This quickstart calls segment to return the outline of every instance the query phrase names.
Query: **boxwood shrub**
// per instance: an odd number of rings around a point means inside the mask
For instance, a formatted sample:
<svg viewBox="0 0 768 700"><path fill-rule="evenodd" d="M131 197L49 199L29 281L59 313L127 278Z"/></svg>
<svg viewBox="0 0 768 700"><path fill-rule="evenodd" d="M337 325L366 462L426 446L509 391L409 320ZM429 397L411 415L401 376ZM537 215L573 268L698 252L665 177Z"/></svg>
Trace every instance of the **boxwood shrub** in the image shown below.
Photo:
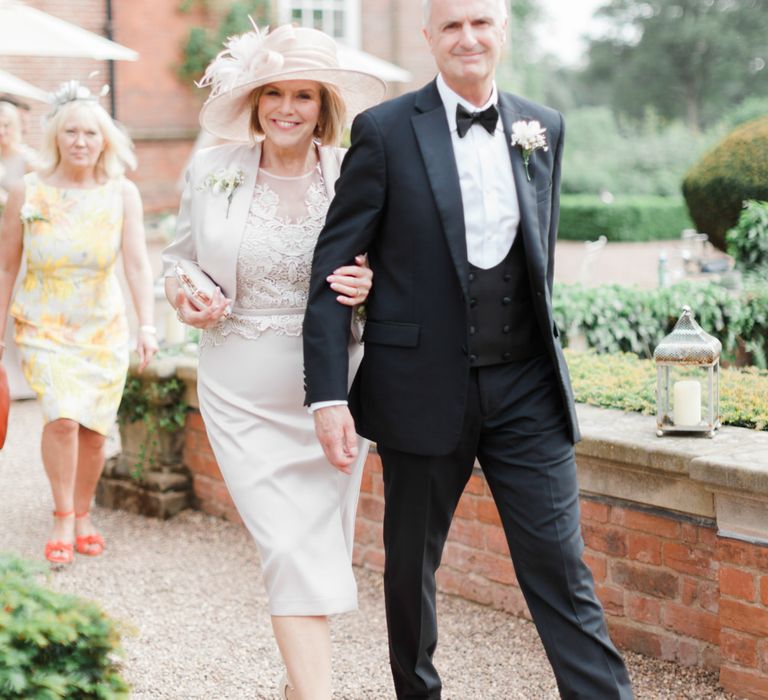
<svg viewBox="0 0 768 700"><path fill-rule="evenodd" d="M573 384L576 401L597 406L656 415L656 367L653 360L640 358L631 353L599 354L592 352L577 352L566 350L566 356ZM723 424L768 431L768 371L752 368L726 368L721 371L721 420Z"/></svg>
<svg viewBox="0 0 768 700"><path fill-rule="evenodd" d="M26 700L87 699L116 700L129 697L127 684L120 676L116 658L119 647L119 634L115 624L95 604L75 597L54 592L38 583L36 577L40 569L9 555L0 553L0 698L7 700Z"/></svg>
<svg viewBox="0 0 768 700"><path fill-rule="evenodd" d="M680 237L681 230L692 227L692 222L686 210L684 201L680 198L647 196L619 196L610 203L605 203L595 195L573 195L561 196L559 238L566 240L596 240L602 234L610 241L642 241L676 239Z"/></svg>
<svg viewBox="0 0 768 700"><path fill-rule="evenodd" d="M768 116L744 123L735 129L691 168L684 178L682 189L691 216L698 230L708 234L711 242L722 250L726 250L726 232L737 223L745 200L768 200Z"/></svg>

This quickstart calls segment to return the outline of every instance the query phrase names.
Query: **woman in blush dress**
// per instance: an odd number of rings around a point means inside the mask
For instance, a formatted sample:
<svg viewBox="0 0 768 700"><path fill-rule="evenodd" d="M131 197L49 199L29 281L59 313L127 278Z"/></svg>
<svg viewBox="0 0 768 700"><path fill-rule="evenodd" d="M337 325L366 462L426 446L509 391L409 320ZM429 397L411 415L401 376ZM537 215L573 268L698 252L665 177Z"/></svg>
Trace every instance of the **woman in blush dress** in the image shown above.
<svg viewBox="0 0 768 700"><path fill-rule="evenodd" d="M54 94L54 109L45 128L40 171L26 174L21 182L11 188L0 234L0 332L6 328L9 302L22 258L27 268L10 309L25 376L39 399L43 412L42 457L54 500L54 525L44 553L49 562L60 565L72 563L75 551L94 557L102 553L106 545L90 519L90 506L104 463L105 438L116 419L128 368L129 340L125 305L114 267L121 254L140 325L136 347L143 368L157 350L153 314L152 276L145 244L141 201L136 186L124 177L125 168L136 166L131 143L89 91L72 80Z"/></svg>
<svg viewBox="0 0 768 700"><path fill-rule="evenodd" d="M246 144L217 146L197 152L189 168L178 221L177 238L164 253L167 295L182 321L203 330L198 369L199 404L213 450L236 506L258 545L274 633L288 672L278 687L281 699L328 700L331 696L331 646L327 616L357 608L357 591L351 564L355 512L367 443L349 439L358 461L344 474L327 462L314 434L313 420L303 404L301 332L313 252L338 177L343 151L337 147L346 120L382 99L386 86L372 75L339 68L334 40L317 30L282 26L265 35L256 30L232 39L210 66L202 82L214 87L201 112L201 125L216 136ZM358 259L328 275L340 303L353 305L364 300L371 285L371 271ZM219 286L209 304L193 303L180 288L173 270L194 263ZM360 361L362 346L351 342L352 372Z"/></svg>

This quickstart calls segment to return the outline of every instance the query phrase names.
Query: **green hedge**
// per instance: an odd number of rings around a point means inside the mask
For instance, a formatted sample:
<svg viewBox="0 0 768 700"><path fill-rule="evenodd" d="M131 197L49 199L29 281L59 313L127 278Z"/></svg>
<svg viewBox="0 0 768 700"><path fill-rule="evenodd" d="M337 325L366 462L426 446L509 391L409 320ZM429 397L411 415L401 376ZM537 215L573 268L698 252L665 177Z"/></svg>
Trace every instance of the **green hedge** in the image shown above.
<svg viewBox="0 0 768 700"><path fill-rule="evenodd" d="M578 285L556 285L552 304L554 315L566 347L576 332L583 334L589 347L600 353L629 352L645 357L652 357L654 347L672 328L679 317L683 305L691 306L697 321L704 330L720 339L723 345L723 359L734 363L745 352L750 354L752 363L764 369L768 364L768 284L756 281L737 294L713 283L686 281L665 288L649 290L615 284L589 288Z"/></svg>
<svg viewBox="0 0 768 700"><path fill-rule="evenodd" d="M54 592L38 584L34 577L41 569L9 555L0 554L0 698L11 700L27 700L86 699L115 700L128 698L129 687L119 674L115 656L119 646L119 636L115 624L94 604L75 597Z"/></svg>
<svg viewBox="0 0 768 700"><path fill-rule="evenodd" d="M590 195L562 195L561 200L559 238L566 240L595 240L602 234L610 241L640 241L678 239L682 230L693 226L685 207L684 201L680 198L647 196L639 197L618 197L610 203L604 203L598 197Z"/></svg>
<svg viewBox="0 0 768 700"><path fill-rule="evenodd" d="M596 406L638 412L650 415L656 415L656 366L652 360L639 358L631 353L613 354L579 353L566 350L566 356L573 384L576 401ZM754 368L726 368L721 371L721 420L724 424L768 431L768 371Z"/></svg>

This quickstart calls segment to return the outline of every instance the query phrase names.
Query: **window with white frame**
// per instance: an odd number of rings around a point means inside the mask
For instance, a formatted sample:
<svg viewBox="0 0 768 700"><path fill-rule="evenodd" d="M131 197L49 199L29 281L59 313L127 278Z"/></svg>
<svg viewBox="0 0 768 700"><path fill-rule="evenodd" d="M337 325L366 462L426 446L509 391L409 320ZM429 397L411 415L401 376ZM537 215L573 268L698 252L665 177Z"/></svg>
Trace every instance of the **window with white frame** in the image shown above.
<svg viewBox="0 0 768 700"><path fill-rule="evenodd" d="M310 27L322 30L336 39L341 43L354 48L360 48L360 0L279 0L278 4L280 23L294 23L299 26Z"/></svg>

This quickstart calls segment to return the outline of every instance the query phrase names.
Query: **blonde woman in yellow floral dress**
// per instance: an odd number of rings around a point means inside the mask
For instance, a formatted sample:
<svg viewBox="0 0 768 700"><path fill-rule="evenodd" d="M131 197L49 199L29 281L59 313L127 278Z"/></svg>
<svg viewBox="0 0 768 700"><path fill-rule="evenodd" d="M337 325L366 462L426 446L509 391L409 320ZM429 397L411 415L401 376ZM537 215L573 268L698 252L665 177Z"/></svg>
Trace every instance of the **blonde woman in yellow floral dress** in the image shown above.
<svg viewBox="0 0 768 700"><path fill-rule="evenodd" d="M10 193L0 233L0 332L6 328L12 285L23 256L28 268L10 309L25 376L41 402L45 423L42 436L42 454L54 501L54 523L44 556L53 563L66 564L73 561L74 552L94 556L103 552L105 543L91 521L89 511L97 482L103 468L105 437L115 420L128 368L129 338L124 303L114 267L121 252L127 280L140 323L137 346L142 369L157 350L153 314L152 276L145 245L140 197L134 184L123 177L126 167L136 167L130 142L89 92L72 80L55 93L56 107L47 124L42 155L45 166L37 173L30 173Z"/></svg>

